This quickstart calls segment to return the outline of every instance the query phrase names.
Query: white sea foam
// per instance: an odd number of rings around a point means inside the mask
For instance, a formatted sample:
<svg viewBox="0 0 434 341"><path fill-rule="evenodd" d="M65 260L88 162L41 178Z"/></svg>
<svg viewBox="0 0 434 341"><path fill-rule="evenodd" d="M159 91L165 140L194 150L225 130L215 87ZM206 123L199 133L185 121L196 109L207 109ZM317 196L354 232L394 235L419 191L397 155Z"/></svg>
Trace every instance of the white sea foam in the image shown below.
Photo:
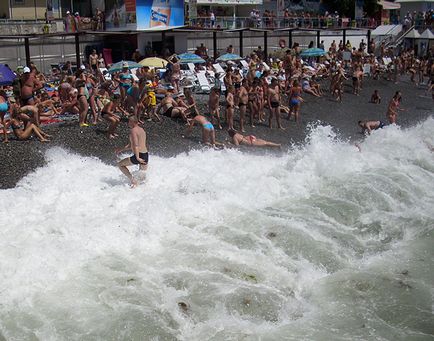
<svg viewBox="0 0 434 341"><path fill-rule="evenodd" d="M132 191L118 169L95 158L85 158L55 147L46 154L48 164L21 180L15 188L1 191L0 226L0 333L7 339L76 340L96 339L111 340L232 340L263 340L385 339L404 340L416 334L429 337L432 314L433 275L427 269L433 268L434 182L434 155L428 147L433 144L434 120L430 118L416 127L404 130L391 126L375 132L360 145L361 152L352 144L338 140L330 127L315 127L306 144L282 156L258 156L235 151L196 151L173 158L151 157L145 183Z"/></svg>

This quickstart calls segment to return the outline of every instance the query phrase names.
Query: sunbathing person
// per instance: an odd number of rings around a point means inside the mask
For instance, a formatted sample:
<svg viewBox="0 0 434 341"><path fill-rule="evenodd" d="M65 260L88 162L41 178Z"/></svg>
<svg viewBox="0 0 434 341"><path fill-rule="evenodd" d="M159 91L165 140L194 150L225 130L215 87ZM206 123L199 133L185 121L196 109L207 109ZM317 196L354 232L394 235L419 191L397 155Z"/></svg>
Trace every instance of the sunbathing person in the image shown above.
<svg viewBox="0 0 434 341"><path fill-rule="evenodd" d="M370 103L379 104L381 103L381 97L379 95L378 90L374 90L373 95L372 93Z"/></svg>
<svg viewBox="0 0 434 341"><path fill-rule="evenodd" d="M186 109L184 108L179 107L175 100L172 98L173 90L174 89L170 88L166 95L157 107L156 111L157 115L160 111L162 111L162 115L171 118L175 118L179 117L183 118L184 121L187 122L187 117L185 113Z"/></svg>
<svg viewBox="0 0 434 341"><path fill-rule="evenodd" d="M12 114L10 122L11 127L15 136L16 136L18 140L28 140L31 136L36 135L40 142L48 142L50 141L46 138L51 137L42 131L39 127L34 124L29 122L23 129L22 127L24 123L20 118L20 111L16 108L12 108Z"/></svg>
<svg viewBox="0 0 434 341"><path fill-rule="evenodd" d="M237 146L242 145L244 145L256 147L266 147L281 148L281 144L279 144L271 142L261 139L257 138L253 135L251 135L245 136L232 129L228 129L228 133L231 139L231 143L232 143Z"/></svg>
<svg viewBox="0 0 434 341"><path fill-rule="evenodd" d="M127 116L129 116L127 112L120 106L121 99L120 95L114 95L112 99L105 105L101 112L101 117L110 123L107 133L108 136L111 140L119 135L114 132L120 122L120 117L115 113L119 111Z"/></svg>

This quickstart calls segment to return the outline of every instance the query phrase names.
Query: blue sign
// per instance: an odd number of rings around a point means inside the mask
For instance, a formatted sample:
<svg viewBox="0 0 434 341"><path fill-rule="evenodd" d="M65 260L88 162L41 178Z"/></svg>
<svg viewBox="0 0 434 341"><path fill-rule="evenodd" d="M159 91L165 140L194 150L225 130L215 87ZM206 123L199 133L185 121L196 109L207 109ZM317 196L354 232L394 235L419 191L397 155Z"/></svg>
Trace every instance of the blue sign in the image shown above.
<svg viewBox="0 0 434 341"><path fill-rule="evenodd" d="M184 25L184 0L137 0L136 5L137 29L150 29L167 28L175 26L180 26Z"/></svg>

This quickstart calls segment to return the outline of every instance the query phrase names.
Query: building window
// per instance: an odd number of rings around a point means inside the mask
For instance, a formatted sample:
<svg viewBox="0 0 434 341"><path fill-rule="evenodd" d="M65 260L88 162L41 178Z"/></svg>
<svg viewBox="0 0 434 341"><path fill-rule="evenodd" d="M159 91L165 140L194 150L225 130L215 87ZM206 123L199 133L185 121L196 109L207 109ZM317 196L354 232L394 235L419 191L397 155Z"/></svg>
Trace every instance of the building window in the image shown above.
<svg viewBox="0 0 434 341"><path fill-rule="evenodd" d="M25 0L14 0L14 4L17 5L23 5L25 2Z"/></svg>

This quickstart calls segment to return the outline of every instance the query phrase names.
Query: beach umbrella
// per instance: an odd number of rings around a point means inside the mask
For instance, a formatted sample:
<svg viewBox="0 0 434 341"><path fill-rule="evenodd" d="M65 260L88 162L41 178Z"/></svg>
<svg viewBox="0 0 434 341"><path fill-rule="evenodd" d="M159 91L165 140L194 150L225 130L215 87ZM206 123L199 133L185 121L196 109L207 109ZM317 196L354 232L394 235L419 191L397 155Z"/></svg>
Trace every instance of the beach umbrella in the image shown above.
<svg viewBox="0 0 434 341"><path fill-rule="evenodd" d="M216 61L221 62L234 61L238 61L244 59L240 56L235 54L227 53L219 57L218 57Z"/></svg>
<svg viewBox="0 0 434 341"><path fill-rule="evenodd" d="M126 67L129 69L135 69L144 67L140 64L133 61L122 61L115 63L109 68L108 72L111 73L122 71L123 68Z"/></svg>
<svg viewBox="0 0 434 341"><path fill-rule="evenodd" d="M201 64L206 63L206 61L198 55L190 53L184 53L182 54L177 55L177 56L178 59L180 64L186 64L190 63L197 64Z"/></svg>
<svg viewBox="0 0 434 341"><path fill-rule="evenodd" d="M11 85L12 83L16 77L15 73L12 72L8 67L3 64L0 64L0 86Z"/></svg>
<svg viewBox="0 0 434 341"><path fill-rule="evenodd" d="M302 57L314 57L323 56L327 53L322 49L318 48L310 48L305 50L299 55Z"/></svg>
<svg viewBox="0 0 434 341"><path fill-rule="evenodd" d="M145 66L159 68L166 68L166 67L168 63L169 62L164 59L156 57L150 57L142 60L138 63L142 66Z"/></svg>

